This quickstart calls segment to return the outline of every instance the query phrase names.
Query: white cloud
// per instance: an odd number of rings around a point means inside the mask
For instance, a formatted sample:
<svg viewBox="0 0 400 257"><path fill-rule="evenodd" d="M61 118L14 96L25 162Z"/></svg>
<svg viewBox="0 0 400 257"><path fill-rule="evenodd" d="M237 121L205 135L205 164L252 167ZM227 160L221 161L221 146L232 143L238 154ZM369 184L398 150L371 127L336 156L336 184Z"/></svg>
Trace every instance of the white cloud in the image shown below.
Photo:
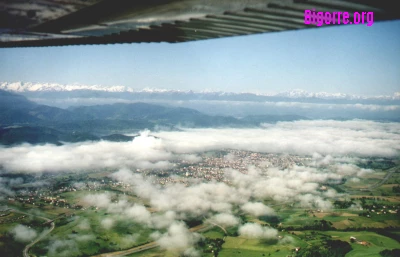
<svg viewBox="0 0 400 257"><path fill-rule="evenodd" d="M274 216L276 215L275 211L271 208L259 202L255 203L253 202L249 202L245 204L240 208L244 211L255 216Z"/></svg>
<svg viewBox="0 0 400 257"><path fill-rule="evenodd" d="M78 227L79 229L84 230L90 230L91 227L90 226L89 220L87 219L82 220L80 223L79 221Z"/></svg>
<svg viewBox="0 0 400 257"><path fill-rule="evenodd" d="M54 172L79 170L130 167L135 167L145 169L163 169L171 167L170 161L175 157L171 153L164 149L162 140L144 135L136 138L132 141L123 143L102 141L98 142L88 142L69 144L58 146L48 144L34 146L26 144L9 148L0 147L0 163L7 171L28 172Z"/></svg>
<svg viewBox="0 0 400 257"><path fill-rule="evenodd" d="M76 256L80 255L80 253L79 249L75 240L70 239L68 240L55 240L51 243L49 247L48 254L50 256L58 256L63 257Z"/></svg>
<svg viewBox="0 0 400 257"><path fill-rule="evenodd" d="M151 220L151 215L150 213L144 206L135 204L135 205L132 206L125 209L124 213L128 218L132 218L135 222L142 224L150 224Z"/></svg>
<svg viewBox="0 0 400 257"><path fill-rule="evenodd" d="M400 148L400 136L396 131L400 130L400 123L381 123L369 121L341 121L325 120L323 121L309 121L279 122L276 124L266 124L264 128L246 129L189 129L182 132L159 132L155 134L157 137L168 139L168 149L175 152L199 152L227 148L260 152L281 153L287 153L305 155L311 155L316 152L325 155L330 155L381 156L392 157L398 155Z"/></svg>
<svg viewBox="0 0 400 257"><path fill-rule="evenodd" d="M35 230L24 225L18 224L18 225L13 228L12 227L11 233L15 239L16 240L22 242L29 242L36 238L37 236L37 234Z"/></svg>
<svg viewBox="0 0 400 257"><path fill-rule="evenodd" d="M162 234L158 232L159 233L153 233L152 236L157 242L160 246L160 247L164 249L182 252L193 247L195 243L199 241L201 238L200 234L190 232L183 222L175 222L169 227L167 232Z"/></svg>
<svg viewBox="0 0 400 257"><path fill-rule="evenodd" d="M139 238L139 234L134 234L132 235L126 235L122 237L121 242L120 244L121 248L125 248L130 247L134 244L135 244L138 238Z"/></svg>
<svg viewBox="0 0 400 257"><path fill-rule="evenodd" d="M276 124L265 124L264 128L244 129L186 129L182 131L164 131L152 133L159 138L150 137L147 131L130 142L89 142L70 144L59 146L49 145L33 146L27 144L8 148L0 147L0 163L6 171L23 172L54 172L78 170L114 168L167 169L173 167L171 162L177 159L182 159L191 162L200 161L200 157L196 156L195 153L211 150L232 149L244 150L268 153L283 153L303 155L311 155L318 153L328 157L318 162L329 164L330 158L347 155L363 157L375 156L386 157L398 156L400 149L400 123L383 123L357 120L349 121L316 120L310 121L280 122Z"/></svg>
<svg viewBox="0 0 400 257"><path fill-rule="evenodd" d="M108 193L101 193L99 194L94 194L86 195L83 199L84 202L92 206L101 207L99 208L104 208L109 206L111 202L111 195Z"/></svg>
<svg viewBox="0 0 400 257"><path fill-rule="evenodd" d="M112 228L114 225L115 221L113 219L109 218L104 218L106 219L101 220L101 226L106 229L107 229L107 230Z"/></svg>
<svg viewBox="0 0 400 257"><path fill-rule="evenodd" d="M178 219L178 218L177 214L173 211L170 210L162 214L153 215L152 218L152 225L153 227L158 229L165 228L169 227L174 221Z"/></svg>
<svg viewBox="0 0 400 257"><path fill-rule="evenodd" d="M223 227L228 227L238 225L240 221L238 218L231 214L223 213L219 213L210 218L211 223L219 225Z"/></svg>
<svg viewBox="0 0 400 257"><path fill-rule="evenodd" d="M241 226L240 225L238 232L240 236L251 239L258 239L277 240L278 238L278 231L275 229L267 227L263 227L259 224L255 223L247 223Z"/></svg>

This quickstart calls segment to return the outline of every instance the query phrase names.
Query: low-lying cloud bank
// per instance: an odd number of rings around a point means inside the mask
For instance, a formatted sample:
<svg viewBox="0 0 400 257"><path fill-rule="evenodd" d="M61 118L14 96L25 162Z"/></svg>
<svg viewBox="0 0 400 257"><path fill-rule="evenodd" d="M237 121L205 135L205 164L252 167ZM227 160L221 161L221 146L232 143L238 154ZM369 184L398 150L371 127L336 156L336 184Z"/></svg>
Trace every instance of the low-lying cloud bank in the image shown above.
<svg viewBox="0 0 400 257"><path fill-rule="evenodd" d="M256 217L275 216L274 204L294 204L301 207L327 210L331 208L331 199L340 195L333 189L321 190L321 184L339 181L346 176L355 179L373 171L358 167L355 163L362 157L394 157L399 155L400 147L400 123L382 123L358 120L350 121L318 121L281 122L273 125L267 124L257 129L185 129L181 131L164 131L151 133L157 137L149 136L150 131L144 131L141 135L130 142L89 142L59 146L51 145L33 146L28 144L6 148L0 148L0 165L5 172L14 172L31 173L94 170L108 168L116 171L109 176L115 180L131 185L132 193L143 199L150 205L151 209L139 203L130 203L125 196L109 193L96 193L85 196L82 200L85 204L106 210L108 214L99 224L104 230L112 230L120 220L126 220L146 226L157 231L150 235L164 249L174 251L187 256L200 256L195 248L198 241L202 240L200 235L192 231L181 221L191 219L202 220L205 225L214 225L225 231L229 227L235 227L239 235L246 238L255 238L278 243L278 231L269 227L264 227L254 223L246 223L239 217L243 214L249 214ZM180 183L161 186L150 177L137 173L137 169L168 169L174 167L174 161L183 159L192 163L199 162L201 158L198 153L211 150L221 150L226 148L269 153L307 155L309 159L305 165L282 168L271 165L258 168L250 166L244 172L227 168L223 170L225 182L211 181L205 182L199 179L192 179L189 186ZM76 239L70 237L65 241L56 241L49 249L49 254L63 256L68 248L76 245ZM13 184L22 182L17 178L10 179L0 178L0 195L11 195ZM13 232L17 240L30 240L36 233L26 228L16 228ZM80 229L90 230L90 224L83 220L79 225ZM137 234L126 239L126 245L136 240ZM236 157L228 154L223 158L231 161Z"/></svg>
<svg viewBox="0 0 400 257"><path fill-rule="evenodd" d="M151 133L159 138L149 137L149 131L145 131L131 142L90 142L62 145L64 146L46 145L34 146L27 144L8 148L0 146L0 165L5 171L18 172L58 172L63 171L111 168L116 169L123 167L143 169L167 169L173 167L172 161L179 159L195 162L200 160L196 153L211 150L218 150L227 148L269 153L282 153L302 155L311 155L315 153L334 156L345 155L364 157L391 157L398 156L400 149L400 123L382 123L370 121L355 120L351 121L316 120L310 121L280 122L276 124L264 124L263 128L245 129L185 129L181 131L164 131Z"/></svg>
<svg viewBox="0 0 400 257"><path fill-rule="evenodd" d="M100 193L84 196L83 201L87 204L105 209L109 215L100 223L109 230L117 219L128 220L156 230L151 236L163 249L178 252L187 256L199 256L196 245L201 239L200 235L192 231L181 221L191 219L202 220L206 226L213 225L218 227L226 233L228 227L235 227L239 235L244 238L265 240L271 243L290 243L290 238L279 240L277 229L266 227L253 223L246 223L239 217L243 214L249 214L257 217L276 216L273 204L294 204L300 207L328 210L332 207L331 199L340 195L334 189L320 191L321 184L330 181L339 180L346 176L357 176L362 169L351 166L345 166L342 171L342 164L336 163L333 157L325 157L315 154L309 166L295 166L285 169L276 167L260 168L250 167L245 173L232 169L225 170L226 183L214 181L204 182L200 180L194 181L188 186L181 184L169 184L162 186L154 182L153 177L147 177L127 169L122 169L110 175L113 179L130 185L133 193L146 201L155 212L152 212L143 205L129 203L124 197L109 193ZM270 199L270 206L262 202ZM325 165L330 164L329 168Z"/></svg>
<svg viewBox="0 0 400 257"><path fill-rule="evenodd" d="M279 153L283 153L303 155L311 155L315 152L326 155L348 155L364 157L372 156L389 157L398 156L400 148L400 123L383 123L357 120L349 121L318 120L310 121L280 122L276 124L263 124L264 128L256 129L190 129L180 133L172 132L160 132L155 135L161 138L165 138L168 143L169 149L175 152L181 153L188 152L200 152L206 150L213 150L227 148L245 150L258 152Z"/></svg>

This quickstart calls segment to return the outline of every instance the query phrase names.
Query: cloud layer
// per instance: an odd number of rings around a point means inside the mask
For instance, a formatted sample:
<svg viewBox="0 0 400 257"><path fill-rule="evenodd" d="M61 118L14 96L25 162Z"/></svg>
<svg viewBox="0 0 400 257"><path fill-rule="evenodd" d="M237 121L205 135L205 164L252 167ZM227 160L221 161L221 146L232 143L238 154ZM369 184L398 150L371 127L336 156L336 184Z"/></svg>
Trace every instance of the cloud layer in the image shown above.
<svg viewBox="0 0 400 257"><path fill-rule="evenodd" d="M357 120L347 121L318 120L312 121L282 122L275 124L264 124L264 128L252 129L188 129L181 131L164 131L152 133L159 138L150 137L148 131L130 142L89 142L59 146L51 145L32 146L28 144L12 147L0 147L0 164L5 171L24 172L58 172L63 171L112 168L117 169L123 167L143 169L167 169L173 167L172 161L179 159L185 159L191 162L196 162L200 160L195 154L204 151L226 149L226 148L269 153L283 153L303 155L311 155L315 153L334 156L347 155L366 157L370 156L391 157L398 156L400 149L400 123L383 123Z"/></svg>
<svg viewBox="0 0 400 257"><path fill-rule="evenodd" d="M201 235L191 232L182 220L195 219L220 227L226 233L226 227L234 227L241 237L278 242L278 230L253 223L246 223L238 217L246 213L255 217L276 215L273 203L285 203L307 208L331 209L331 199L341 195L332 189L320 191L320 185L329 181L340 181L344 176L355 179L374 171L361 168L354 164L362 157L392 157L400 155L400 123L380 123L368 121L317 121L282 122L275 124L266 124L260 129L186 129L179 131L163 131L152 133L157 137L149 136L149 131L145 131L141 135L130 142L89 142L59 146L49 145L33 146L28 144L6 148L0 148L0 165L4 171L30 173L110 169L115 171L109 176L113 179L130 185L133 194L145 200L151 208L140 203L130 203L127 197L113 193L95 193L87 195L81 200L87 205L105 209L109 215L100 222L101 229L112 230L120 220L127 220L156 230L151 236L162 248L190 256L197 256L196 243L202 240ZM271 165L260 167L250 166L241 171L229 168L221 168L224 182L189 179L187 184L179 183L168 183L162 186L152 177L143 175L138 169L158 169L163 170L173 168L176 160L184 160L190 164L202 160L199 154L205 151L233 149L269 153L307 155L307 162L300 166L295 165L284 168ZM49 254L65 255L68 248L75 247L77 242L73 237L65 240L54 241L49 249ZM23 182L17 178L10 179L0 178L0 195L13 195L12 186ZM30 241L37 233L25 227L17 227L11 232L18 241ZM90 223L83 219L78 226L81 230L90 230ZM230 153L220 159L232 162L238 157ZM137 234L125 239L127 245L136 240Z"/></svg>

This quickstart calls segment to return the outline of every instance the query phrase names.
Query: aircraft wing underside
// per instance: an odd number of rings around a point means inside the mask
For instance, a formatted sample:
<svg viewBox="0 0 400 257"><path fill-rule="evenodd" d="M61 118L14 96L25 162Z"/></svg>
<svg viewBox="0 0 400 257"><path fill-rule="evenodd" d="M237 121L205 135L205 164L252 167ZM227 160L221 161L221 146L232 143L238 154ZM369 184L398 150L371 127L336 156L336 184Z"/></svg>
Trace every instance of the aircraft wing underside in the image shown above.
<svg viewBox="0 0 400 257"><path fill-rule="evenodd" d="M262 0L35 0L0 0L0 47L61 46L70 45L130 43L153 42L165 42L174 43L252 34L313 28L317 25L305 25L304 20L304 9L326 12L350 12L349 20L353 21L353 12L374 12L373 21L393 20L400 19L400 14L397 1L389 0Z"/></svg>

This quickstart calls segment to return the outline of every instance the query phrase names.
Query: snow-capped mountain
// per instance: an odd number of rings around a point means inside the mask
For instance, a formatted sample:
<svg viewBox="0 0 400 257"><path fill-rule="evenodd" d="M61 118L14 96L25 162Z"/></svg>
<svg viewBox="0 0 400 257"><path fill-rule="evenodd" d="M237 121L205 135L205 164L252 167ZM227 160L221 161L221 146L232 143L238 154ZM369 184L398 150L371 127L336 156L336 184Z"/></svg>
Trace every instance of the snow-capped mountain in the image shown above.
<svg viewBox="0 0 400 257"><path fill-rule="evenodd" d="M0 89L4 90L22 93L59 92L68 92L91 91L115 93L135 93L164 95L194 95L201 96L226 97L230 96L239 101L242 96L247 99L249 96L256 97L274 98L307 99L343 100L400 100L400 92L396 92L391 96L384 95L380 96L362 96L339 93L315 92L309 92L301 89L297 89L276 93L255 93L247 92L235 93L231 92L215 91L207 89L202 91L182 90L177 90L154 88L145 88L141 90L134 90L131 88L124 86L108 86L94 85L72 84L68 84L64 85L55 83L43 83L21 82L15 82L11 83L7 82L0 82Z"/></svg>
<svg viewBox="0 0 400 257"><path fill-rule="evenodd" d="M275 95L278 96L292 98L309 98L313 97L318 98L335 98L339 99L352 98L357 97L357 96L340 93L335 93L319 92L315 93L306 91L301 89L296 89L288 91L282 92L281 92Z"/></svg>
<svg viewBox="0 0 400 257"><path fill-rule="evenodd" d="M64 91L87 90L99 91L112 92L133 92L133 89L122 86L109 86L93 85L71 84L64 85L55 83L42 83L20 82L9 83L7 82L0 82L0 88L7 91L22 92L43 92L47 91L60 92Z"/></svg>
<svg viewBox="0 0 400 257"><path fill-rule="evenodd" d="M396 100L400 99L400 92L396 92L391 96L386 95L372 96L364 96L349 94L339 93L317 92L316 93L310 92L300 89L295 89L289 91L281 92L275 95L276 96L291 98L310 98L331 99L343 99L352 100L365 99L386 100L384 99L391 100Z"/></svg>

